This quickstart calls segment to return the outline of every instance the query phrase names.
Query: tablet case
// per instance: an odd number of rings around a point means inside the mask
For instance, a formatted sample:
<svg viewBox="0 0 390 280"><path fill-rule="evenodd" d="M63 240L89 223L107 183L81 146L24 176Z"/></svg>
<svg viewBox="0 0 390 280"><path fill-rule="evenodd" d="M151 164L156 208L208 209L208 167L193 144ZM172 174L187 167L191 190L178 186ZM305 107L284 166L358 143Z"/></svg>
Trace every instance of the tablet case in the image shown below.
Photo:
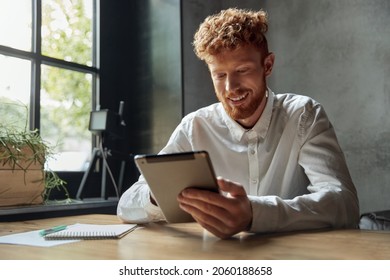
<svg viewBox="0 0 390 280"><path fill-rule="evenodd" d="M190 187L195 187L218 192L218 187L216 178L209 155L206 151L193 151L180 153L151 155L136 155L134 159L139 170L144 177L158 205L166 218L167 222L171 223L190 222L195 220L187 213L180 209L177 199L177 195L184 189Z"/></svg>

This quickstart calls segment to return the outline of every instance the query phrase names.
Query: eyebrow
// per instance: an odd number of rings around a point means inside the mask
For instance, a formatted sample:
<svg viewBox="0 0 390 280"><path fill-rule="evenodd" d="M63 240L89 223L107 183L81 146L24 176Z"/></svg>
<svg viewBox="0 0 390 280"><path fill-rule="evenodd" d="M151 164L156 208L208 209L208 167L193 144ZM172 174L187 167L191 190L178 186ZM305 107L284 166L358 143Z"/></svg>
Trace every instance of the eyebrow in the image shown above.
<svg viewBox="0 0 390 280"><path fill-rule="evenodd" d="M243 61L238 61L235 66L235 68L242 67L251 66L256 65L256 63L250 60L241 60ZM224 71L223 69L217 68L216 68L212 70L210 66L210 64L208 64L208 68L209 72L215 72Z"/></svg>

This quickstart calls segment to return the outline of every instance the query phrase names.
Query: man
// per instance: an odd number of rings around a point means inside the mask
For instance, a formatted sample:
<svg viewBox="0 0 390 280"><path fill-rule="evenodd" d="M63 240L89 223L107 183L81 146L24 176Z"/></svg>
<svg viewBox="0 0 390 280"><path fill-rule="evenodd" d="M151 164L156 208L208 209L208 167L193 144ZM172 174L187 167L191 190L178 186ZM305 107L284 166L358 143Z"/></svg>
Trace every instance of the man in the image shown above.
<svg viewBox="0 0 390 280"><path fill-rule="evenodd" d="M201 109L184 117L161 152L170 153L194 150L208 150L218 178L220 194L197 189L186 189L178 197L181 209L191 214L200 225L220 238L227 238L241 231L260 232L287 231L331 227L335 228L356 227L359 219L359 209L357 195L333 128L320 104L308 97L291 94L275 94L266 86L266 79L272 72L275 56L269 52L265 35L268 28L266 12L260 11L256 12L236 9L228 9L205 19L194 36L195 54L208 65L216 94L220 102ZM118 214L124 221L139 223L161 220L163 216L153 200L143 176L121 197L118 207Z"/></svg>

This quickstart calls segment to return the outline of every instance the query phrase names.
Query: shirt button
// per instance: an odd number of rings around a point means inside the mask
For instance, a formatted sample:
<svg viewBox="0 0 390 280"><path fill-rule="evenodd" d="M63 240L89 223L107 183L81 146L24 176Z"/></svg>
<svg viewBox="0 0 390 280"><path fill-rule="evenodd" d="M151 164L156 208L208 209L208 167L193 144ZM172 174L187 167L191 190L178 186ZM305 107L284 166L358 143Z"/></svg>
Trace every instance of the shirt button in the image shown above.
<svg viewBox="0 0 390 280"><path fill-rule="evenodd" d="M256 151L252 149L251 151L250 149L250 154L254 155L256 152Z"/></svg>
<svg viewBox="0 0 390 280"><path fill-rule="evenodd" d="M255 184L259 183L258 182L258 180L256 179L252 179L252 183Z"/></svg>

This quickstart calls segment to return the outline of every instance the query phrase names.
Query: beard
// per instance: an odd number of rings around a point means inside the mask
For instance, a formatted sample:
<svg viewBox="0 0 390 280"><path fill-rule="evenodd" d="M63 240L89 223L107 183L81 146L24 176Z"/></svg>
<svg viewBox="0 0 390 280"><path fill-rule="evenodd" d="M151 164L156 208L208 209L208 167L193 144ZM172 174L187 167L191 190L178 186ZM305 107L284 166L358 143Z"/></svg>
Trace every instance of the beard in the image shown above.
<svg viewBox="0 0 390 280"><path fill-rule="evenodd" d="M252 116L259 107L265 95L258 94L254 94L251 90L249 93L247 97L245 98L251 98L250 102L245 102L244 104L237 106L232 106L227 98L218 96L219 101L221 102L224 108L227 113L232 119L237 121L237 120L249 118L251 116ZM240 95L248 91L244 90L240 90L237 95Z"/></svg>

